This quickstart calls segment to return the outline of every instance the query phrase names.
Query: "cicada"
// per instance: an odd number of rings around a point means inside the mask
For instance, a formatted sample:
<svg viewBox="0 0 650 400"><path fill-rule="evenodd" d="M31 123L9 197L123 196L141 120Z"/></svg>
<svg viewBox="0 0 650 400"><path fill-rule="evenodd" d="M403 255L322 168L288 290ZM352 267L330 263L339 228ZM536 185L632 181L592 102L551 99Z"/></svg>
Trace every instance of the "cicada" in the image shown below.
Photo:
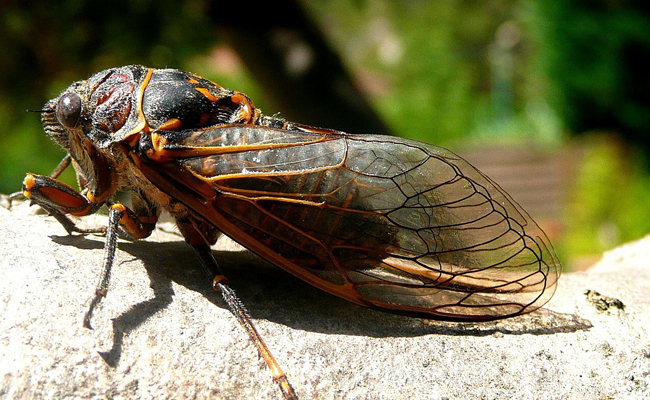
<svg viewBox="0 0 650 400"><path fill-rule="evenodd" d="M41 109L44 132L69 154L50 176L28 174L23 183L23 195L56 217L69 233L106 233L106 256L99 284L83 323L89 327L93 309L106 294L118 236L134 240L146 238L152 231L162 210L170 213L184 238L196 251L205 270L270 367L286 399L296 398L287 378L256 331L246 311L222 273L210 248L223 233L258 255L312 285L354 303L374 309L424 318L457 321L483 321L511 317L536 310L552 297L562 268L545 233L505 191L466 161L446 149L411 140L375 135L356 135L308 126L263 114L244 93L229 90L192 73L171 69L154 69L135 65L105 70L72 85ZM110 209L107 228L81 229L68 217L92 214L105 204ZM55 179L70 163L75 168L80 192ZM131 193L129 208L115 199L118 190Z"/></svg>

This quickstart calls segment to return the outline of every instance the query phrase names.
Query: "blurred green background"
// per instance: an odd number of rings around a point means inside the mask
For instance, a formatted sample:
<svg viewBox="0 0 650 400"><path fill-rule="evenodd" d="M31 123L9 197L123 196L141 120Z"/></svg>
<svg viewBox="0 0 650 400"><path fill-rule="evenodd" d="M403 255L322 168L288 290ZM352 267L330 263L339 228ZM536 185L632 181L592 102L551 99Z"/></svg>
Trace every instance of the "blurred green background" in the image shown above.
<svg viewBox="0 0 650 400"><path fill-rule="evenodd" d="M647 160L650 147L650 65L650 14L642 2L605 0L567 2L556 0L439 1L333 0L274 1L245 7L217 1L125 0L104 3L79 0L36 1L29 2L1 1L0 14L0 193L18 191L25 172L48 174L64 154L43 133L39 115L25 110L38 109L70 84L105 68L136 63L158 68L171 67L188 70L249 95L262 110L298 122L359 133L378 132L408 137L448 147L485 171L513 195L545 229L553 241L567 270L587 268L607 249L650 233L650 171ZM74 178L69 172L63 179L73 184Z"/></svg>

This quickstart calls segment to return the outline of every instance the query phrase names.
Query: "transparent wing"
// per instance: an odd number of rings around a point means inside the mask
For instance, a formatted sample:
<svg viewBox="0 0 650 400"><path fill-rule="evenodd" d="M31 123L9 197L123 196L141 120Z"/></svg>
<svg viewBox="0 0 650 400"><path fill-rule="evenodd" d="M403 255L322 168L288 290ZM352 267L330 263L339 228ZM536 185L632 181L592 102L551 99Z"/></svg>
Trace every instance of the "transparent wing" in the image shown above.
<svg viewBox="0 0 650 400"><path fill-rule="evenodd" d="M302 279L326 291L362 305L410 315L449 320L485 320L509 317L537 309L551 299L562 268L546 235L519 205L495 183L460 157L440 147L394 137L335 133L306 128L302 131L290 131L252 126L233 125L225 127L166 134L164 151L170 163L153 167L148 173L161 188L183 202L241 244Z"/></svg>

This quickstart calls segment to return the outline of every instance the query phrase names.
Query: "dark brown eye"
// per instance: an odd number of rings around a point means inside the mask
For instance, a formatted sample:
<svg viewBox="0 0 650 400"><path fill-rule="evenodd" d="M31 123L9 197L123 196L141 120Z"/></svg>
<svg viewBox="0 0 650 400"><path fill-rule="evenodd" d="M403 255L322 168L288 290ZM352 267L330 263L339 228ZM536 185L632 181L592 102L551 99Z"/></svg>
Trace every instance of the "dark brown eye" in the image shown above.
<svg viewBox="0 0 650 400"><path fill-rule="evenodd" d="M68 93L60 97L57 105L56 114L59 122L66 127L71 128L77 124L81 111L81 98L75 93Z"/></svg>

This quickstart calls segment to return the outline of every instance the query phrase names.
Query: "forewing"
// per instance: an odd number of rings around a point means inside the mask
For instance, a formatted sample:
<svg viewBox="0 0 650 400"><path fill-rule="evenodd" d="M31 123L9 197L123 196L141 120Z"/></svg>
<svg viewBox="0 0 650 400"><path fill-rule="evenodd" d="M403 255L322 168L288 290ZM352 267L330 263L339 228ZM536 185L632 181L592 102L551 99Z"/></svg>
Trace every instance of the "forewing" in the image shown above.
<svg viewBox="0 0 650 400"><path fill-rule="evenodd" d="M235 125L182 133L168 133L165 149L172 162L145 169L145 173L163 190L184 203L241 244L302 279L326 291L360 304L401 313L439 319L464 320L485 320L503 318L531 311L546 303L554 293L561 268L550 242L542 230L501 188L463 159L445 149L417 142L389 137L278 130L262 127Z"/></svg>

